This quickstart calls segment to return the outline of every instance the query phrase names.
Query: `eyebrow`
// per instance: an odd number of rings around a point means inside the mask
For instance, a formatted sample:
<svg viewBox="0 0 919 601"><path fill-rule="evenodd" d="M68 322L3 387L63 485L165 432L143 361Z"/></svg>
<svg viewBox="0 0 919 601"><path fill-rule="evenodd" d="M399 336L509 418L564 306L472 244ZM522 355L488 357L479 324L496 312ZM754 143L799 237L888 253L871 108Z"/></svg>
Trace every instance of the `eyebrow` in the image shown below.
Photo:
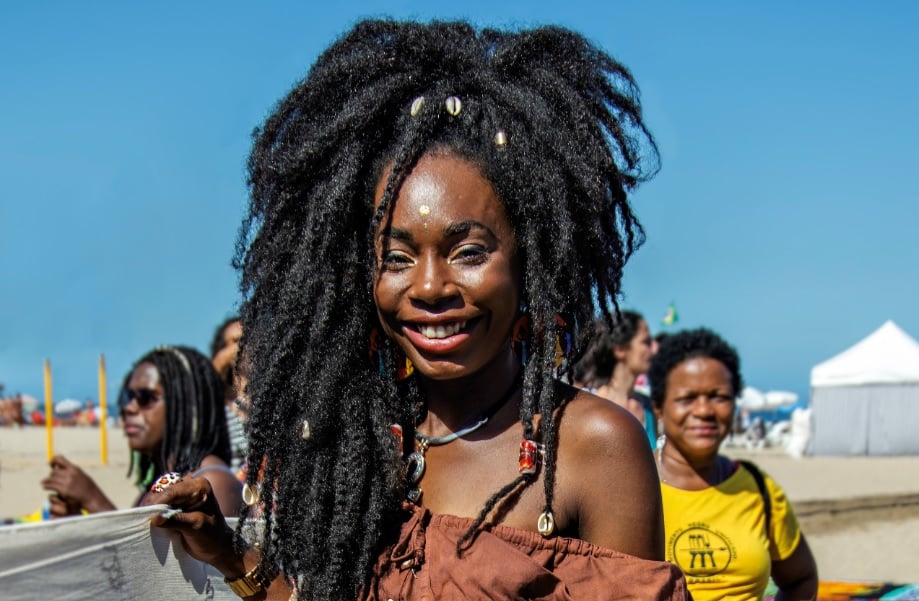
<svg viewBox="0 0 919 601"><path fill-rule="evenodd" d="M493 232L488 227L481 223L473 220L465 221L449 225L444 230L445 237L450 237L462 234L467 234L474 229L481 229L494 238Z"/></svg>
<svg viewBox="0 0 919 601"><path fill-rule="evenodd" d="M495 237L494 233L488 227L481 223L474 220L469 220L451 224L444 228L443 233L445 237L453 237L459 235L464 235L475 229L479 229L483 230L490 236ZM378 238L387 238L407 242L412 242L414 237L406 230L394 227L386 227L380 233Z"/></svg>

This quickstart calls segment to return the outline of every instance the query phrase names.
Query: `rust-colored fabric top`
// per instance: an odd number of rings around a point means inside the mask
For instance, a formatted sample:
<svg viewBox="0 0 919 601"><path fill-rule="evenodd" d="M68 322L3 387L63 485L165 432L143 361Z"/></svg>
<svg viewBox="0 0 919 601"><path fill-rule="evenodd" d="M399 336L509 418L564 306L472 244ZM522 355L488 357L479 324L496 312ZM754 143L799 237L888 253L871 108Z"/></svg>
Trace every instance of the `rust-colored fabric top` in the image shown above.
<svg viewBox="0 0 919 601"><path fill-rule="evenodd" d="M374 567L371 581L363 598L370 601L530 600L550 601L593 600L690 600L682 573L673 564L642 559L576 539L563 537L544 538L537 533L504 526L494 526L480 533L460 558L456 553L456 543L472 524L472 519L443 515L432 515L427 509L406 504L412 515L402 524L398 542L381 555Z"/></svg>

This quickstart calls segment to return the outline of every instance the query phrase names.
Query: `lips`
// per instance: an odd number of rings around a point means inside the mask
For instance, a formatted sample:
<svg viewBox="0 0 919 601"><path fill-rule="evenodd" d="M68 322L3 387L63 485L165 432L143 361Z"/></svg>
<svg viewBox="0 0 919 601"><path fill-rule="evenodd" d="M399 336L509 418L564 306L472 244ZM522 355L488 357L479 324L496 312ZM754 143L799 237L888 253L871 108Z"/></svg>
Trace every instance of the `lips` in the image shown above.
<svg viewBox="0 0 919 601"><path fill-rule="evenodd" d="M707 438L714 437L718 437L720 433L717 427L713 426L711 427L692 427L687 429L689 433L699 437L703 437Z"/></svg>
<svg viewBox="0 0 919 601"><path fill-rule="evenodd" d="M123 428L124 432L126 436L134 436L140 433L143 429L140 425L134 424L126 423Z"/></svg>
<svg viewBox="0 0 919 601"><path fill-rule="evenodd" d="M449 353L455 350L465 342L479 320L475 319L448 322L432 323L406 322L403 326L403 331L406 336L419 351L435 354L442 354Z"/></svg>
<svg viewBox="0 0 919 601"><path fill-rule="evenodd" d="M455 335L467 326L467 321L462 321L448 324L432 325L426 325L420 324L416 327L422 335L429 339L443 339Z"/></svg>

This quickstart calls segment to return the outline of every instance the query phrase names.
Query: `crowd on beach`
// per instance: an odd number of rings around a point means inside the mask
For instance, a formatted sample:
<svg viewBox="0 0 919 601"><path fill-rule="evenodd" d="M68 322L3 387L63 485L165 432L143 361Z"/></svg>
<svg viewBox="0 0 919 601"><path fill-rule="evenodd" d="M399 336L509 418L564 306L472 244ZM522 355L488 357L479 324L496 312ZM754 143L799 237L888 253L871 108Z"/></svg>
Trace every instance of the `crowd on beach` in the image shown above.
<svg viewBox="0 0 919 601"><path fill-rule="evenodd" d="M174 531L189 554L216 567L239 597L255 599L330 599L537 598L761 599L771 578L781 599L814 599L818 569L782 487L752 463L732 461L718 452L732 430L743 381L737 351L716 333L703 327L654 338L643 315L617 307L624 264L645 235L628 201L633 188L657 170L657 147L642 119L637 87L627 68L574 32L552 26L519 32L480 31L466 24L363 21L330 47L258 130L249 162L251 206L240 237L241 313L218 326L209 356L182 345L156 346L137 360L119 388L117 407L132 457L130 474L140 488L136 506L164 503L177 510L152 518L152 525ZM54 518L109 511L116 506L79 466L58 455L44 481ZM226 525L225 516L264 520L265 528L251 541Z"/></svg>
<svg viewBox="0 0 919 601"><path fill-rule="evenodd" d="M37 407L37 399L18 393L11 396L0 398L0 426L9 426L16 427L32 425L45 425L47 419L45 413ZM53 414L51 419L54 426L99 426L99 413L92 399L87 399L80 407L64 412Z"/></svg>

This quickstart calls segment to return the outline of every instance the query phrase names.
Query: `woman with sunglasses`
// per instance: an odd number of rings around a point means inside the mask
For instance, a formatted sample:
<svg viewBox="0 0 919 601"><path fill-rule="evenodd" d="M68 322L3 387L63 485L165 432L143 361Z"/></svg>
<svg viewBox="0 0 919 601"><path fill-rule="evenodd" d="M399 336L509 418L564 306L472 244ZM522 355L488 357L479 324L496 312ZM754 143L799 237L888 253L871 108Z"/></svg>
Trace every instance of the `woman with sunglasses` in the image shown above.
<svg viewBox="0 0 919 601"><path fill-rule="evenodd" d="M134 504L139 506L157 475L171 472L205 477L211 485L220 508L229 515L235 515L241 505L241 485L228 465L230 453L223 406L223 385L209 358L189 347L162 346L150 351L136 363L126 378L119 399L119 407L132 457L129 475L133 474L142 492ZM114 510L115 506L93 479L63 456L57 455L51 461L51 474L42 481L42 488L52 491L50 511L53 517Z"/></svg>

